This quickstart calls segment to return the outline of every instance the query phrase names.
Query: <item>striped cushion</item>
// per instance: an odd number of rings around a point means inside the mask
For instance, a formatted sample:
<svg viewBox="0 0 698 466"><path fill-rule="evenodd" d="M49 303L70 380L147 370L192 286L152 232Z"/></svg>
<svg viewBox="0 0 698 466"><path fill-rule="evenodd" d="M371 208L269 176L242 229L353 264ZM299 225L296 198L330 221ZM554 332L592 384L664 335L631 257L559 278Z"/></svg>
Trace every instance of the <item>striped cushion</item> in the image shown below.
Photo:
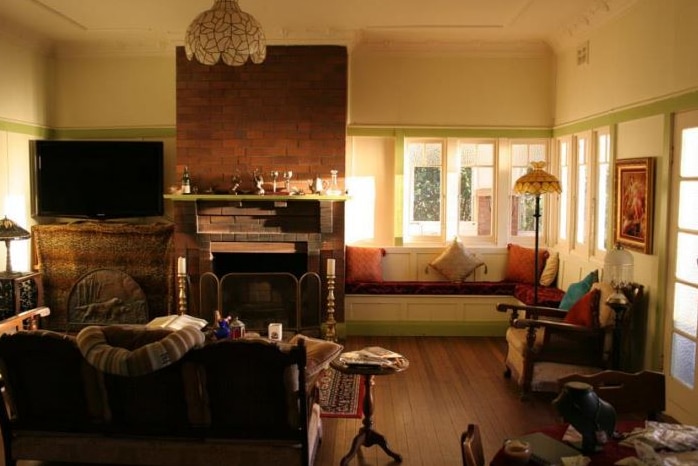
<svg viewBox="0 0 698 466"><path fill-rule="evenodd" d="M80 331L77 337L77 344L83 356L94 367L109 374L125 376L137 376L144 375L165 367L181 359L190 349L203 346L205 335L197 327L189 326L173 331L164 331L160 329L147 329L141 326L89 326ZM156 341L140 344L148 340L148 336L162 337ZM137 340L136 344L132 343Z"/></svg>

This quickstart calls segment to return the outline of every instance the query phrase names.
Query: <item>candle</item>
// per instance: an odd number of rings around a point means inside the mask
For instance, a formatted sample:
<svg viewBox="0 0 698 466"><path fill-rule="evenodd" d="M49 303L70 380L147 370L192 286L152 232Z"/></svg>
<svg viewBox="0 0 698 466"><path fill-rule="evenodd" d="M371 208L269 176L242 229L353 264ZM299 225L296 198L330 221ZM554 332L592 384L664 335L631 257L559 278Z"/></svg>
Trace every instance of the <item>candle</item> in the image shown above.
<svg viewBox="0 0 698 466"><path fill-rule="evenodd" d="M327 260L327 275L334 276L335 274L335 259L331 258Z"/></svg>
<svg viewBox="0 0 698 466"><path fill-rule="evenodd" d="M186 274L186 258L184 257L179 257L178 259L177 270L178 274L182 275Z"/></svg>

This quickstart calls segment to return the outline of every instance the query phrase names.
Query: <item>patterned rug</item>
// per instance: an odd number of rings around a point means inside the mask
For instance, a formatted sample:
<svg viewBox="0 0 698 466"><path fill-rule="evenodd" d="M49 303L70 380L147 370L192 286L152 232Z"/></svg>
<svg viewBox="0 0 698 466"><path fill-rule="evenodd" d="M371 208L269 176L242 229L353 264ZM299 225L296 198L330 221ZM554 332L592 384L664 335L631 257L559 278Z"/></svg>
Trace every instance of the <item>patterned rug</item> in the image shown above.
<svg viewBox="0 0 698 466"><path fill-rule="evenodd" d="M319 382L319 400L322 417L347 418L361 418L363 413L362 408L365 388L361 376L344 374L328 367L320 377Z"/></svg>

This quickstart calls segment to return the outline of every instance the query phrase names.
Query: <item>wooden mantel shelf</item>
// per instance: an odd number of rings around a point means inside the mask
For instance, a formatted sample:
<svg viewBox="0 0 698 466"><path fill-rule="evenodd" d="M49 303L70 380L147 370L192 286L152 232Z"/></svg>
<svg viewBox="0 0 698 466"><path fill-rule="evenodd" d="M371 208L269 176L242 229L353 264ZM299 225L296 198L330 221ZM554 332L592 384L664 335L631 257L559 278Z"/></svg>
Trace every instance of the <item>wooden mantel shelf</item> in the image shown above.
<svg viewBox="0 0 698 466"><path fill-rule="evenodd" d="M332 201L343 202L349 200L349 196L343 195L318 195L314 194L296 195L264 194L266 195L242 194L238 195L232 194L164 194L164 198L172 200L177 202L182 201L276 201Z"/></svg>

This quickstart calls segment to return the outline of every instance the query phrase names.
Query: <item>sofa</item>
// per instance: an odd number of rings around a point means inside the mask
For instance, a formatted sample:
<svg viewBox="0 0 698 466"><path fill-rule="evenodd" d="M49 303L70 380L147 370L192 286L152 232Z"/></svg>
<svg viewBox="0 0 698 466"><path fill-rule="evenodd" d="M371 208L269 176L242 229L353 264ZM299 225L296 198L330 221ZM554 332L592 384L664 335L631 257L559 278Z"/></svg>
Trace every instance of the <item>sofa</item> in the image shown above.
<svg viewBox="0 0 698 466"><path fill-rule="evenodd" d="M0 418L6 465L14 465L21 459L78 463L99 463L141 465L264 465L269 464L312 465L321 436L320 408L315 401L314 379L326 363L341 351L341 345L300 336L287 343L256 339L209 341L200 330L190 327L179 330L154 329L143 326L107 326L85 328L76 336L45 330L24 331L0 336L0 372L4 386ZM319 360L316 345L326 349Z"/></svg>

